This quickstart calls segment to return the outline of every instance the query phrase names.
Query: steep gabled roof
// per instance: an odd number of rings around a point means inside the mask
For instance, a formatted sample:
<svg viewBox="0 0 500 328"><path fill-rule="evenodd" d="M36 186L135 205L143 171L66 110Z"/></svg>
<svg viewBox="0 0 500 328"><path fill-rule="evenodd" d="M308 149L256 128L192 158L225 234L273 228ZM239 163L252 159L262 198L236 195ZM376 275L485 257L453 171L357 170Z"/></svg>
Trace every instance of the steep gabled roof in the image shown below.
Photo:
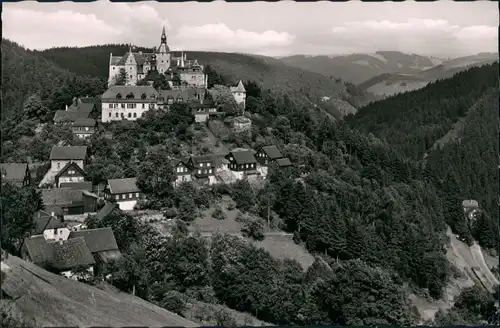
<svg viewBox="0 0 500 328"><path fill-rule="evenodd" d="M26 237L23 242L27 250L29 255L32 262L38 265L48 264L53 258L53 248L50 243L48 243L43 235L35 235L37 236Z"/></svg>
<svg viewBox="0 0 500 328"><path fill-rule="evenodd" d="M65 227L65 223L60 220L54 216L44 211L40 210L41 211L38 211L35 217L35 226L34 233L37 234L43 234L44 231L50 229L54 229L61 228Z"/></svg>
<svg viewBox="0 0 500 328"><path fill-rule="evenodd" d="M197 164L202 163L211 163L213 166L213 155L209 154L211 155L192 156L190 158L191 162L192 160L193 165L197 166Z"/></svg>
<svg viewBox="0 0 500 328"><path fill-rule="evenodd" d="M283 157L279 149L274 145L268 145L270 146L265 146L261 148L262 150L270 159L275 160Z"/></svg>
<svg viewBox="0 0 500 328"><path fill-rule="evenodd" d="M57 146L53 146L51 152L50 156L50 160L85 160L87 153L87 146L65 146L61 147Z"/></svg>
<svg viewBox="0 0 500 328"><path fill-rule="evenodd" d="M248 164L255 163L257 162L252 151L247 149L235 149L230 152L230 155L232 155L234 159L237 164Z"/></svg>
<svg viewBox="0 0 500 328"><path fill-rule="evenodd" d="M112 213L113 211L118 209L119 211L119 208L118 204L109 202L106 202L104 207L97 213L96 217L98 221L101 221L102 220Z"/></svg>
<svg viewBox="0 0 500 328"><path fill-rule="evenodd" d="M246 92L246 91L243 84L241 80L240 80L237 86L235 87L230 87L231 92Z"/></svg>
<svg viewBox="0 0 500 328"><path fill-rule="evenodd" d="M49 265L60 270L67 270L79 267L80 266L85 266L94 265L95 261L89 248L84 239L85 238L74 238L63 241L62 243L56 241L50 243L53 249L53 258L49 261Z"/></svg>
<svg viewBox="0 0 500 328"><path fill-rule="evenodd" d="M26 171L28 168L28 164L26 163L0 163L0 171L2 175L2 180L8 181L19 182L23 181L26 175Z"/></svg>
<svg viewBox="0 0 500 328"><path fill-rule="evenodd" d="M110 227L104 227L106 228L91 229L72 231L67 239L79 238L80 237L84 239L88 247L92 253L95 253L107 251L118 250L118 246L112 230Z"/></svg>
<svg viewBox="0 0 500 328"><path fill-rule="evenodd" d="M83 176L85 177L86 175L84 171L74 162L69 162L56 174L55 179L57 179L71 168L77 171Z"/></svg>
<svg viewBox="0 0 500 328"><path fill-rule="evenodd" d="M115 65L114 66L118 65L118 64L121 60L122 56L111 56L111 65Z"/></svg>
<svg viewBox="0 0 500 328"><path fill-rule="evenodd" d="M125 178L123 179L108 179L109 190L111 194L115 194L128 193L140 192L136 184L137 180L136 178Z"/></svg>

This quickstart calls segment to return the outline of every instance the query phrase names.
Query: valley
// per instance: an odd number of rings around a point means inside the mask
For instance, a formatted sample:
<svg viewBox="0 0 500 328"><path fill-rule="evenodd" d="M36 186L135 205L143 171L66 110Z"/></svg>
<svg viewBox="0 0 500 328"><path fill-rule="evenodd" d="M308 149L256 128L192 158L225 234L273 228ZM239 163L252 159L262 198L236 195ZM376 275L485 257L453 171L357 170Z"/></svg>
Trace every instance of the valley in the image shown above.
<svg viewBox="0 0 500 328"><path fill-rule="evenodd" d="M142 58L125 45L113 45L31 51L3 39L5 112L2 164L14 163L38 167L27 181L2 182L3 227L2 248L11 254L2 261L2 291L10 297L2 300L2 310L14 319L38 325L163 325L190 326L275 325L484 324L497 314L493 294L498 292L498 216L497 145L498 124L494 109L498 104L498 66L487 53L465 59L444 60L395 52L346 56L342 58L271 57L209 52L172 53L171 61L190 61L154 76L138 72L136 81L119 81L121 73L109 74L113 70L112 57ZM55 207L70 208L62 214L64 227L80 230L111 229L121 256L111 265L96 264L92 278L78 282L47 271L55 269L23 261L19 249L41 210L53 220L60 220ZM51 204L47 193L62 189L57 180L65 177L63 170L80 172L77 154L55 157L53 149L86 149L81 178L91 186L83 192L86 205ZM89 129L55 118L74 111L95 123ZM476 202L474 222L468 222L463 201ZM57 315L50 315L49 305L64 309ZM186 76L203 76L195 87ZM475 303L485 304L486 312L476 313ZM149 58L140 65L152 67L155 62ZM70 160L55 171L61 160ZM238 163L239 152L247 157ZM117 58L115 71L122 70ZM84 111L86 100L92 110ZM79 207L83 213L69 212Z"/></svg>

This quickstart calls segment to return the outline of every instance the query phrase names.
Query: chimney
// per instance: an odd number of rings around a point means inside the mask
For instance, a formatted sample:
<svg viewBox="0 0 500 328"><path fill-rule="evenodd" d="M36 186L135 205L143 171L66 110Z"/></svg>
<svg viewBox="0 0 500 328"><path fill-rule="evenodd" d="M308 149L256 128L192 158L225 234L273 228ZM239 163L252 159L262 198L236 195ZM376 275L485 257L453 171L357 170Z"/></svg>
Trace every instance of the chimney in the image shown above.
<svg viewBox="0 0 500 328"><path fill-rule="evenodd" d="M57 229L56 227L54 230L54 238L56 242L60 240Z"/></svg>
<svg viewBox="0 0 500 328"><path fill-rule="evenodd" d="M51 216L55 217L54 216L54 212L51 212Z"/></svg>
<svg viewBox="0 0 500 328"><path fill-rule="evenodd" d="M64 243L63 239L60 239L59 242L60 245L63 245L63 241Z"/></svg>
<svg viewBox="0 0 500 328"><path fill-rule="evenodd" d="M66 105L65 110L68 111L68 105Z"/></svg>

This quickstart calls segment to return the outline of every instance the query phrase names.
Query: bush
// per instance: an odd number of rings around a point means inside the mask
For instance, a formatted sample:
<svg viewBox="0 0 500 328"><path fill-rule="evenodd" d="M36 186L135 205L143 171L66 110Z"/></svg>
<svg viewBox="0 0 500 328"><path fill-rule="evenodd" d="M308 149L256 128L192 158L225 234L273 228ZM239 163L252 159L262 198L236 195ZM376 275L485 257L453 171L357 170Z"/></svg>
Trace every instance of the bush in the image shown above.
<svg viewBox="0 0 500 328"><path fill-rule="evenodd" d="M163 308L167 310L178 314L181 315L182 313L186 308L186 303L184 299L180 293L173 291L167 291L169 292L165 293L160 303Z"/></svg>
<svg viewBox="0 0 500 328"><path fill-rule="evenodd" d="M255 239L254 240L260 241L264 240L265 236L264 231L265 233L265 228L263 220L259 218L260 219L253 219L247 220L244 222L241 231L244 237Z"/></svg>
<svg viewBox="0 0 500 328"><path fill-rule="evenodd" d="M236 207L236 203L235 205L234 201L232 201L227 205L227 209L230 210L234 210Z"/></svg>
<svg viewBox="0 0 500 328"><path fill-rule="evenodd" d="M226 219L226 216L222 209L218 206L217 206L213 212L212 215L212 217L218 220L222 220Z"/></svg>
<svg viewBox="0 0 500 328"><path fill-rule="evenodd" d="M164 214L163 214L166 219L172 219L178 216L178 211L174 208L169 208L165 210Z"/></svg>

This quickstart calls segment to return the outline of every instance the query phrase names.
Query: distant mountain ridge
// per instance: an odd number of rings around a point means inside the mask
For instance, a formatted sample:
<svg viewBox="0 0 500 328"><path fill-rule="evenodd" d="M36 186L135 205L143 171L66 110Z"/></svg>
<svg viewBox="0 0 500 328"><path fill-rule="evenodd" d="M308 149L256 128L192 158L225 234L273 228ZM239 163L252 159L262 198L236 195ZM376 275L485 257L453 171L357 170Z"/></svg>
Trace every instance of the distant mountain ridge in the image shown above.
<svg viewBox="0 0 500 328"><path fill-rule="evenodd" d="M333 76L357 85L363 90L370 92L378 96L388 96L396 93L418 89L437 79L448 78L459 72L471 67L494 63L498 58L498 53L481 53L474 55L449 59L445 59L414 54L407 54L396 51L380 51L373 54L354 54L339 56L328 56L324 55L314 56L297 55L280 58L285 64L329 76Z"/></svg>

